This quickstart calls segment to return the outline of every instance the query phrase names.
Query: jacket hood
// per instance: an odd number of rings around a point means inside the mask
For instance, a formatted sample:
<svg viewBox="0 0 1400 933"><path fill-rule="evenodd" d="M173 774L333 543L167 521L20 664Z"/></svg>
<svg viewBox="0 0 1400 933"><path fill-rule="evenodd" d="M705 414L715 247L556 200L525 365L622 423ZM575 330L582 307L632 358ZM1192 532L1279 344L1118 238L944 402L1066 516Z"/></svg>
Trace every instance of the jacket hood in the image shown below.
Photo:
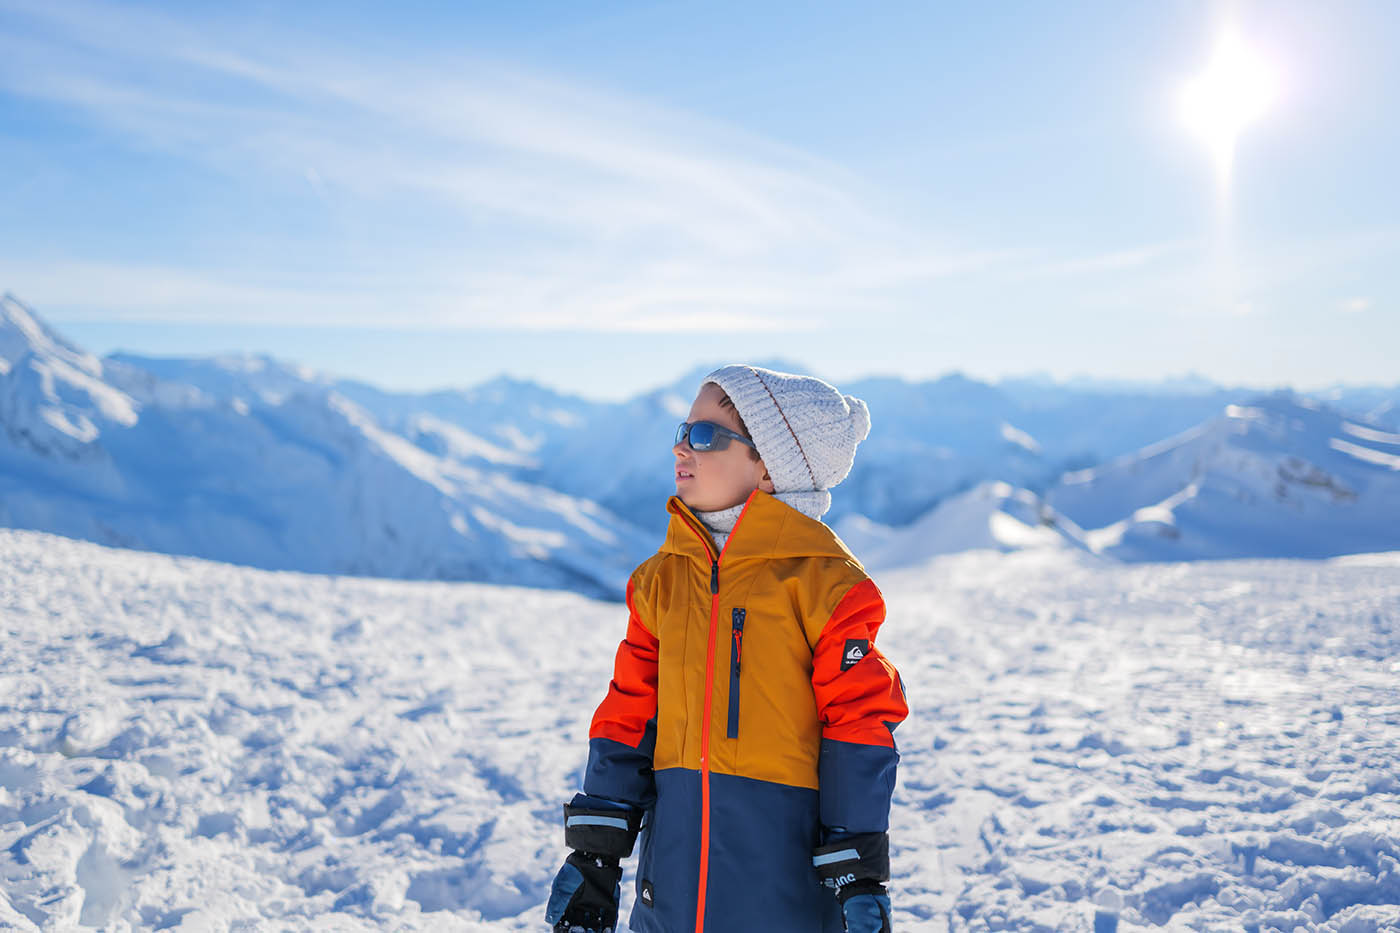
<svg viewBox="0 0 1400 933"><path fill-rule="evenodd" d="M860 563L829 526L804 514L771 495L755 489L745 502L745 507L727 541L722 555L725 563L745 559L776 559L798 557L830 557ZM659 551L687 555L707 565L717 558L712 534L678 496L671 496L666 504L671 518L666 538Z"/></svg>

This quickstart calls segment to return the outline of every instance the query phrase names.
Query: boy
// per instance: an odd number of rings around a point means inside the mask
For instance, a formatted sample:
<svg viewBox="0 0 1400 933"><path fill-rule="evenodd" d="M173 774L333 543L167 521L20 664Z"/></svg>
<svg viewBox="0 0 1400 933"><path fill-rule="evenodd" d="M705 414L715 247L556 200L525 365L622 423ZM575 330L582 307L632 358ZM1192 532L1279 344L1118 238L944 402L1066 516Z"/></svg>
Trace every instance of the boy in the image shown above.
<svg viewBox="0 0 1400 933"><path fill-rule="evenodd" d="M872 645L885 613L880 593L858 562L820 518L830 506L830 489L849 473L856 446L870 431L866 405L818 379L734 364L707 375L674 444L676 490L667 537L659 552L635 570L627 585L628 631L618 650L613 681L592 722L584 791L565 807L565 843L574 850L555 879L545 919L558 931L599 933L616 928L621 867L640 829L642 840L631 929L643 933L890 933L888 815L898 758L891 733L908 711L898 673Z"/></svg>

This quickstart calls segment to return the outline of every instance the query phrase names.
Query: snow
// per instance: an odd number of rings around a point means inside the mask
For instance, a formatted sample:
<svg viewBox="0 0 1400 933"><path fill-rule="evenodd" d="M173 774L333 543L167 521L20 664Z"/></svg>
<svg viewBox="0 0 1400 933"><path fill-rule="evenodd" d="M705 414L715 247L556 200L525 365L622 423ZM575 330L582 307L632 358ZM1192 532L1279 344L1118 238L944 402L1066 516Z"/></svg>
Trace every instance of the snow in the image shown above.
<svg viewBox="0 0 1400 933"><path fill-rule="evenodd" d="M1326 557L1349 553L1380 551L1400 548L1400 450L1386 450L1389 434L1360 425L1310 399L1278 392L1247 406L1231 405L1216 419L1103 466L1067 474L1044 497L1047 504L1085 530L1084 539L1094 551L1121 559L1158 561L1245 557Z"/></svg>
<svg viewBox="0 0 1400 933"><path fill-rule="evenodd" d="M395 581L262 571L187 558L112 549L35 532L0 530L0 929L540 930L548 885L563 855L559 805L576 789L592 710L603 694L627 616L622 606L565 592L481 584ZM1400 923L1400 710L1400 552L1327 559L1121 564L1063 547L959 553L876 576L891 610L879 644L903 673L913 713L896 735L902 755L891 826L895 925L902 930L1090 930L1095 911L1121 897L1122 928L1388 930Z"/></svg>
<svg viewBox="0 0 1400 933"><path fill-rule="evenodd" d="M1079 529L1032 493L1003 482L987 482L945 500L910 526L898 529L883 528L858 516L850 516L839 525L838 532L868 568L885 569L920 564L937 555L979 549L1003 551L1032 548L1086 548Z"/></svg>
<svg viewBox="0 0 1400 933"><path fill-rule="evenodd" d="M9 297L0 302L0 354L8 365L0 380L0 524L162 552L192 555L272 569L483 581L567 588L596 595L621 594L628 571L650 551L643 532L588 500L510 474L503 467L527 468L533 461L425 415L399 424L409 435L387 428L368 409L313 372L258 357L227 357L204 361L150 361L129 357L100 361L61 341L21 304ZM476 511L492 518L473 527L465 518ZM198 385L170 381L161 376L195 379Z"/></svg>
<svg viewBox="0 0 1400 933"><path fill-rule="evenodd" d="M1039 455L1042 451L1041 445L1029 434L1004 421L1000 428L1001 437L1008 442L1024 449L1030 453Z"/></svg>
<svg viewBox="0 0 1400 933"><path fill-rule="evenodd" d="M1332 448L1366 463L1372 464L1394 470L1400 470L1400 455L1392 454L1366 447L1337 438L1331 438L1328 443Z"/></svg>
<svg viewBox="0 0 1400 933"><path fill-rule="evenodd" d="M1389 433L1349 422L1345 422L1341 427L1345 432L1361 439L1375 443L1400 447L1400 434Z"/></svg>
<svg viewBox="0 0 1400 933"><path fill-rule="evenodd" d="M8 372L18 359L28 353L61 359L72 367L94 376L101 371L101 363L97 358L68 342L51 329L31 310L7 291L0 299L0 366L0 375Z"/></svg>
<svg viewBox="0 0 1400 933"><path fill-rule="evenodd" d="M536 465L529 457L517 452L491 443L451 423L427 414L418 414L407 419L402 428L405 437L418 446L432 454L461 462L477 461L504 466L530 467Z"/></svg>

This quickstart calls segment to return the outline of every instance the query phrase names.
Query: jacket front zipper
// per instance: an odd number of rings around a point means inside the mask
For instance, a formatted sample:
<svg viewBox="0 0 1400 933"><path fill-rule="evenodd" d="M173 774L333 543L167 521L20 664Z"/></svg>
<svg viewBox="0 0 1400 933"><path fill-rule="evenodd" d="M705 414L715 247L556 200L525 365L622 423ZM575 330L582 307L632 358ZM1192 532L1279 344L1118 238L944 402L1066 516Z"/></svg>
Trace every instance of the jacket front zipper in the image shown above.
<svg viewBox="0 0 1400 933"><path fill-rule="evenodd" d="M708 870L710 815L710 770L709 749L718 613L718 558L713 558L711 569L711 587L712 601L708 636L705 691L701 739L701 841L698 880L697 908L695 929L696 933L703 933Z"/></svg>
<svg viewBox="0 0 1400 933"><path fill-rule="evenodd" d="M701 539L711 557L710 591L711 601L707 648L700 758L701 819L697 901L694 933L704 933L705 908L708 878L710 822L710 725L713 712L714 683L716 671L717 638L719 611L719 564L725 550L732 541L754 494L751 493L725 544L725 548L715 555L713 538L705 531L690 522L686 523ZM737 653L740 647L737 642L732 649L735 654L735 666L731 668L731 677L737 677ZM731 707L731 717L737 716L737 705ZM737 735L737 719L733 719L733 728ZM730 686L737 687L733 679Z"/></svg>

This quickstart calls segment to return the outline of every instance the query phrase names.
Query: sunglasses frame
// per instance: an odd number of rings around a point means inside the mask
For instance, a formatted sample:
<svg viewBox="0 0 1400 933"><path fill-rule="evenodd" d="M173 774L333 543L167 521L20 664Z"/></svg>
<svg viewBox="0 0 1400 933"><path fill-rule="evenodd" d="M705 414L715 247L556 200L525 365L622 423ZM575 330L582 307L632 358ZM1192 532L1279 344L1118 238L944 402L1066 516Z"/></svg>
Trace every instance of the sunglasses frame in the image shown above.
<svg viewBox="0 0 1400 933"><path fill-rule="evenodd" d="M710 421L701 420L694 422L682 422L678 427L674 443L679 444L683 442L692 450L698 452L708 452L722 450L727 448L730 440L735 440L756 450L756 444L748 438L720 424ZM715 433L714 439L707 447L697 447L690 441L690 432L693 427L699 425L707 425L713 429Z"/></svg>

